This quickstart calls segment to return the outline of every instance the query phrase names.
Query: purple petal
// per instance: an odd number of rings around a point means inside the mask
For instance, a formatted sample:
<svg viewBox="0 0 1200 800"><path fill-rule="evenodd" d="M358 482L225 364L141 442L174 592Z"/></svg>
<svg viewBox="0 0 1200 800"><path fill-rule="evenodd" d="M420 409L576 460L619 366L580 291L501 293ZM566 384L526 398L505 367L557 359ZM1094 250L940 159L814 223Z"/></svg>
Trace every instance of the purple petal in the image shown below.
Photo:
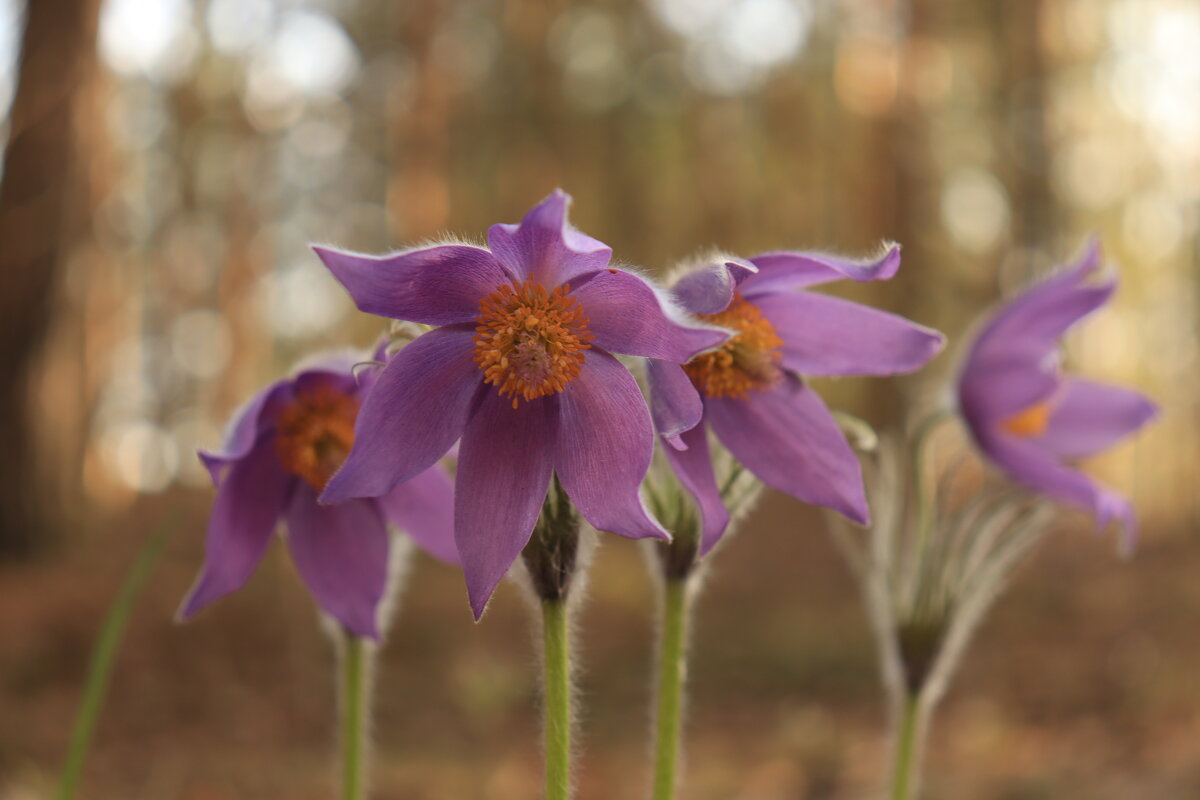
<svg viewBox="0 0 1200 800"><path fill-rule="evenodd" d="M489 228L488 243L496 258L520 280L531 278L548 288L553 288L578 276L606 268L611 259L611 249L605 244L578 231L567 221L567 209L571 198L560 190L556 190L530 211L519 225L497 224Z"/></svg>
<svg viewBox="0 0 1200 800"><path fill-rule="evenodd" d="M945 338L939 333L898 316L842 299L808 292L786 291L756 295L753 302L765 315L783 341L783 366L800 374L816 376L889 375L911 372L920 368L941 350Z"/></svg>
<svg viewBox="0 0 1200 800"><path fill-rule="evenodd" d="M323 368L307 369L298 373L293 380L293 388L295 393L301 395L321 389L331 389L342 394L353 395L358 393L360 388L359 384L351 370L355 362L351 357L341 358L342 368L336 371Z"/></svg>
<svg viewBox="0 0 1200 800"><path fill-rule="evenodd" d="M1095 482L1083 474L1057 462L1054 455L1040 448L1037 442L1001 434L990 434L979 439L980 446L990 459L1013 479L1036 491L1090 512L1095 516L1098 527L1104 528L1112 519L1120 519L1124 525L1126 541L1131 544L1136 535L1136 518L1132 507L1128 500Z"/></svg>
<svg viewBox="0 0 1200 800"><path fill-rule="evenodd" d="M411 537L422 549L443 562L456 564L460 561L454 537L454 492L452 480L440 465L435 465L377 499L384 517Z"/></svg>
<svg viewBox="0 0 1200 800"><path fill-rule="evenodd" d="M653 431L649 412L633 375L611 355L601 350L586 350L586 361L577 378L569 384L561 395L560 430L555 451L554 466L566 492L581 514L597 529L632 538L651 537L665 539L670 538L644 508L639 493L639 487L649 467L653 452Z"/></svg>
<svg viewBox="0 0 1200 800"><path fill-rule="evenodd" d="M686 445L678 438L682 433L695 427L700 423L703 415L703 400L680 365L656 359L648 359L646 363L651 412L655 428L674 449L686 449Z"/></svg>
<svg viewBox="0 0 1200 800"><path fill-rule="evenodd" d="M1050 396L1059 387L1055 354L1060 338L1069 328L1104 304L1116 289L1114 279L1095 285L1083 284L1099 264L1099 252L1093 245L1076 265L1028 290L1010 302L995 314L976 339L968 355L959 383L960 404L964 414L973 424L985 427L1009 417Z"/></svg>
<svg viewBox="0 0 1200 800"><path fill-rule="evenodd" d="M809 252L774 252L758 255L749 260L759 269L758 274L748 277L740 286L741 294L748 299L762 293L808 287L846 278L859 282L891 279L900 267L900 245L890 244L880 258L863 260L846 258L829 254Z"/></svg>
<svg viewBox="0 0 1200 800"><path fill-rule="evenodd" d="M529 540L545 500L551 476L553 445L557 427L557 396L545 397L522 403L514 410L511 398L501 397L495 388L490 386L463 433L456 477L455 536L475 619L479 620L495 588Z"/></svg>
<svg viewBox="0 0 1200 800"><path fill-rule="evenodd" d="M982 363L993 359L1005 361L1017 356L1036 362L1055 350L1061 337L1075 324L1107 302L1117 287L1115 277L1090 286L1086 281L1100 266L1100 254L1093 242L1076 264L1030 288L1007 303L995 314L977 337L970 356L971 361Z"/></svg>
<svg viewBox="0 0 1200 800"><path fill-rule="evenodd" d="M683 363L702 350L718 346L728 338L728 333L710 328L689 326L669 317L655 290L639 276L620 270L605 270L588 277L582 285L572 290L571 296L579 301L588 320L588 328L595 336L594 345L610 352L654 358Z"/></svg>
<svg viewBox="0 0 1200 800"><path fill-rule="evenodd" d="M378 640L377 610L386 590L388 576L389 536L377 503L367 500L352 500L336 506L318 505L315 491L306 482L299 482L287 510L288 542L293 561L318 605L356 636Z"/></svg>
<svg viewBox="0 0 1200 800"><path fill-rule="evenodd" d="M478 316L480 300L501 286L511 283L512 277L485 248L466 245L441 245L381 256L364 255L317 246L312 248L351 296L361 311L382 316L437 326L472 321Z"/></svg>
<svg viewBox="0 0 1200 800"><path fill-rule="evenodd" d="M1082 458L1104 451L1143 426L1157 415L1158 407L1139 392L1124 388L1074 378L1063 381L1063 396L1054 405L1045 434L1032 441L1061 458Z"/></svg>
<svg viewBox="0 0 1200 800"><path fill-rule="evenodd" d="M742 464L765 483L802 501L830 508L861 524L868 524L869 515L859 461L817 393L797 379L788 377L780 386L770 390L750 393L746 398L707 398L706 417L721 441Z"/></svg>
<svg viewBox="0 0 1200 800"><path fill-rule="evenodd" d="M356 497L380 497L398 484L426 470L445 454L462 433L473 398L482 382L482 376L473 359L473 326L447 326L422 335L398 352L384 369L364 401L355 425L355 443L343 467L334 475L321 496L321 502L332 503Z"/></svg>
<svg viewBox="0 0 1200 800"><path fill-rule="evenodd" d="M240 588L253 572L264 554L293 486L299 482L283 470L276 457L274 437L262 438L244 457L230 464L219 486L208 528L204 568L182 605L179 614L181 619L189 618L206 605Z"/></svg>
<svg viewBox="0 0 1200 800"><path fill-rule="evenodd" d="M701 556L707 554L717 542L728 526L730 516L722 500L715 478L708 441L706 425L699 425L683 433L681 436L685 449L664 448L664 452L680 482L695 499L700 512L701 522Z"/></svg>
<svg viewBox="0 0 1200 800"><path fill-rule="evenodd" d="M695 314L714 314L726 309L732 300L735 291L741 283L758 271L756 266L735 261L725 261L704 266L699 269L691 271L679 279L672 287L671 292L683 308Z"/></svg>
<svg viewBox="0 0 1200 800"><path fill-rule="evenodd" d="M264 430L273 424L275 417L290 400L293 392L291 379L283 379L273 383L253 397L234 414L234 421L224 442L220 453L212 453L202 450L197 451L198 456L209 471L214 485L219 485L226 467L247 455Z"/></svg>

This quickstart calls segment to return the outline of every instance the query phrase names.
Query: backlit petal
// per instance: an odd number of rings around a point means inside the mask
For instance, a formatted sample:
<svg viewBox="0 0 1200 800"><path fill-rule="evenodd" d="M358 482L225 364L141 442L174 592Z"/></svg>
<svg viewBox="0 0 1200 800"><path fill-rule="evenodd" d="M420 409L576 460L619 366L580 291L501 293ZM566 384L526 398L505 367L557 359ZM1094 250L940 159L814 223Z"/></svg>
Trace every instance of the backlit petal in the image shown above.
<svg viewBox="0 0 1200 800"><path fill-rule="evenodd" d="M674 448L686 448L678 438L682 433L695 427L700 423L703 413L703 402L699 393L679 364L649 358L646 362L647 368L647 379L652 417L656 431Z"/></svg>
<svg viewBox="0 0 1200 800"><path fill-rule="evenodd" d="M728 526L730 515L723 502L715 478L708 440L707 426L699 425L681 435L685 449L664 448L664 452L681 483L696 501L701 520L701 555L707 554L717 542Z"/></svg>
<svg viewBox="0 0 1200 800"><path fill-rule="evenodd" d="M587 360L579 376L561 395L560 431L555 452L554 466L566 492L579 511L596 529L634 538L650 537L668 539L668 535L646 510L639 495L639 488L651 462L654 438L650 414L636 382L627 369L611 355L597 349L587 351Z"/></svg>
<svg viewBox="0 0 1200 800"><path fill-rule="evenodd" d="M219 598L240 588L254 571L268 546L293 486L299 482L281 468L276 455L274 439L269 436L262 438L244 457L230 464L219 487L209 523L205 549L205 564L197 581L182 604L179 614L183 620Z"/></svg>
<svg viewBox="0 0 1200 800"><path fill-rule="evenodd" d="M510 398L501 397L496 389L489 387L463 433L456 475L455 535L474 617L479 620L492 593L529 540L545 500L551 476L558 403L557 395L522 403L514 410Z"/></svg>
<svg viewBox="0 0 1200 800"><path fill-rule="evenodd" d="M473 326L446 326L420 336L394 356L366 396L356 421L354 445L343 467L333 476L321 497L321 502L334 503L357 497L379 497L397 485L421 473L442 457L462 434L472 401L483 379L473 360Z"/></svg>
<svg viewBox="0 0 1200 800"><path fill-rule="evenodd" d="M748 299L762 293L815 286L828 282L845 279L861 282L891 279L900 267L900 245L889 243L880 257L867 259L856 259L818 252L780 251L761 254L750 259L760 272L745 279L740 286L741 293Z"/></svg>
<svg viewBox="0 0 1200 800"><path fill-rule="evenodd" d="M317 246L313 249L351 296L360 310L381 316L437 326L472 321L478 313L480 300L499 286L509 283L513 278L488 251L480 247L456 244L420 248L382 256L371 256Z"/></svg>
<svg viewBox="0 0 1200 800"><path fill-rule="evenodd" d="M459 559L454 537L454 487L449 475L439 463L377 498L386 519L412 538L425 551L444 562L457 564Z"/></svg>
<svg viewBox="0 0 1200 800"><path fill-rule="evenodd" d="M668 315L659 296L647 282L632 273L619 270L605 270L585 278L580 286L572 290L571 296L579 301L588 320L588 328L595 336L594 345L610 352L661 359L678 363L685 362L698 352L719 345L729 337L727 333L709 328L698 327L698 323L689 324Z"/></svg>
<svg viewBox="0 0 1200 800"><path fill-rule="evenodd" d="M351 500L335 506L318 505L315 490L306 483L300 481L290 501L286 516L289 547L295 565L318 605L356 636L378 639L377 610L388 585L389 535L377 504L369 500Z"/></svg>
<svg viewBox="0 0 1200 800"><path fill-rule="evenodd" d="M497 224L489 228L488 243L496 258L520 280L532 278L547 288L553 288L578 276L607 267L611 259L611 249L603 243L576 230L566 218L570 197L560 190L556 190L527 213L519 225Z"/></svg>
<svg viewBox="0 0 1200 800"><path fill-rule="evenodd" d="M722 442L742 464L766 484L806 502L830 508L861 524L867 524L869 516L859 461L830 413L817 393L797 379L789 377L779 386L766 391L752 392L744 398L706 398L706 418Z"/></svg>
<svg viewBox="0 0 1200 800"><path fill-rule="evenodd" d="M1063 458L1082 458L1102 452L1142 427L1157 415L1158 407L1139 392L1121 387L1072 378L1064 381L1062 398L1053 402L1049 423L1044 435L1034 440L1044 448Z"/></svg>
<svg viewBox="0 0 1200 800"><path fill-rule="evenodd" d="M783 366L800 374L814 376L887 375L907 373L919 369L941 350L945 340L940 333L898 316L839 298L808 292L784 291L758 295L752 301L765 315L783 342Z"/></svg>

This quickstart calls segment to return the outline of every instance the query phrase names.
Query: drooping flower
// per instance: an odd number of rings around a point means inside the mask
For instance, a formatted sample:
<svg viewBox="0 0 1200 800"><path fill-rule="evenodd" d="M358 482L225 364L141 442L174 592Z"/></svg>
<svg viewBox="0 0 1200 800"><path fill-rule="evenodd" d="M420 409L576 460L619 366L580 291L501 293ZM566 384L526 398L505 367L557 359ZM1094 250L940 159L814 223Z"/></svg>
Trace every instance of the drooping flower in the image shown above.
<svg viewBox="0 0 1200 800"><path fill-rule="evenodd" d="M1068 466L1067 462L1100 453L1142 427L1157 414L1157 406L1137 391L1062 375L1059 340L1076 323L1105 304L1116 290L1115 276L1095 283L1088 280L1101 265L1100 248L1092 241L1078 261L1002 306L982 329L969 352L958 385L958 399L963 418L982 453L1015 481L1046 495L1093 513L1099 526L1120 518L1130 538L1137 524L1129 501Z"/></svg>
<svg viewBox="0 0 1200 800"><path fill-rule="evenodd" d="M259 563L282 519L295 566L319 606L354 635L378 639L377 613L387 588L390 548L389 523L400 528L431 555L450 563L458 562L452 527L453 487L447 472L435 464L379 499L353 499L335 506L318 504L317 497L349 453L355 438L355 419L380 370L372 367L352 371L356 358L329 357L289 378L275 382L253 398L238 414L221 454L200 453L218 490L209 525L204 568L179 611L184 620L219 598L242 587Z"/></svg>
<svg viewBox="0 0 1200 800"><path fill-rule="evenodd" d="M893 245L875 262L859 262L824 254L774 251L743 261L719 261L686 273L671 289L678 302L701 319L737 332L720 348L693 358L682 367L656 360L649 361L649 384L656 427L668 445L664 450L681 483L695 497L702 518L700 554L712 549L730 520L714 477L707 435L708 426L738 461L764 483L801 500L833 509L864 525L869 516L859 462L825 404L800 376L890 375L918 370L942 348L942 335L895 315L838 298L800 290L844 278L867 281L892 278L900 264L899 246Z"/></svg>
<svg viewBox="0 0 1200 800"><path fill-rule="evenodd" d="M581 514L597 529L635 538L668 536L643 507L638 490L652 457L653 434L649 412L633 377L611 353L653 357L678 364L723 341L727 334L684 323L649 283L631 272L610 267L611 248L573 228L567 221L568 196L558 190L532 209L519 225L495 224L488 232L488 248L463 244L429 246L374 258L317 246L316 252L364 312L437 327L405 347L384 370L358 418L356 442L343 469L334 476L321 499L329 502L382 495L427 468L460 439L454 525L472 608L478 619L495 587L531 537L554 473Z"/></svg>

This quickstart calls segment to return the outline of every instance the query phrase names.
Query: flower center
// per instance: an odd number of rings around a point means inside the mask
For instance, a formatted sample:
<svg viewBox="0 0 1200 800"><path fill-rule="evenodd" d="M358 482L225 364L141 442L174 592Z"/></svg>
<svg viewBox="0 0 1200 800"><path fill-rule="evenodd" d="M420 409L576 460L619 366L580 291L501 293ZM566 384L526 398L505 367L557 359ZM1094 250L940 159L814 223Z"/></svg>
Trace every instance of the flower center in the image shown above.
<svg viewBox="0 0 1200 800"><path fill-rule="evenodd" d="M1001 424L1001 428L1009 434L1023 438L1037 438L1044 434L1049 424L1052 409L1050 401L1043 401L1034 404L1004 420Z"/></svg>
<svg viewBox="0 0 1200 800"><path fill-rule="evenodd" d="M474 360L483 372L485 382L497 386L502 396L511 396L514 409L521 398L526 401L562 391L566 385L576 378L584 361L584 353L594 335L588 330L588 322L578 301L569 296L567 286L561 286L550 292L531 279L521 284L504 285L482 300L476 326Z"/></svg>
<svg viewBox="0 0 1200 800"><path fill-rule="evenodd" d="M285 470L305 480L318 492L322 491L331 477L342 465L349 453L355 438L354 426L359 407L358 399L328 386L318 386L298 396L282 411L277 424L276 441L277 457Z"/></svg>
<svg viewBox="0 0 1200 800"><path fill-rule="evenodd" d="M736 293L728 308L718 313L699 316L704 320L737 332L719 348L696 356L683 367L695 386L705 396L743 398L749 391L770 388L781 379L782 341L771 324L757 307L747 301Z"/></svg>

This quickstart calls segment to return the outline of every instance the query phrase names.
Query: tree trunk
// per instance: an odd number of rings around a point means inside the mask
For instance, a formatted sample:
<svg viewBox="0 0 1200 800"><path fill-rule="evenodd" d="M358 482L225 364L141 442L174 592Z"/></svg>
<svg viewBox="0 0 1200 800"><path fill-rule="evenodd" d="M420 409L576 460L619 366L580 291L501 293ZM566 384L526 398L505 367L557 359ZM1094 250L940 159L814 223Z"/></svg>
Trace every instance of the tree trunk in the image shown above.
<svg viewBox="0 0 1200 800"><path fill-rule="evenodd" d="M17 90L11 113L11 138L5 155L0 194L0 270L3 282L0 300L0 461L0 561L31 555L49 536L51 525L31 423L31 380L51 316L57 274L76 237L87 200L86 165L78 156L80 108L94 67L98 0L35 0L28 3Z"/></svg>

